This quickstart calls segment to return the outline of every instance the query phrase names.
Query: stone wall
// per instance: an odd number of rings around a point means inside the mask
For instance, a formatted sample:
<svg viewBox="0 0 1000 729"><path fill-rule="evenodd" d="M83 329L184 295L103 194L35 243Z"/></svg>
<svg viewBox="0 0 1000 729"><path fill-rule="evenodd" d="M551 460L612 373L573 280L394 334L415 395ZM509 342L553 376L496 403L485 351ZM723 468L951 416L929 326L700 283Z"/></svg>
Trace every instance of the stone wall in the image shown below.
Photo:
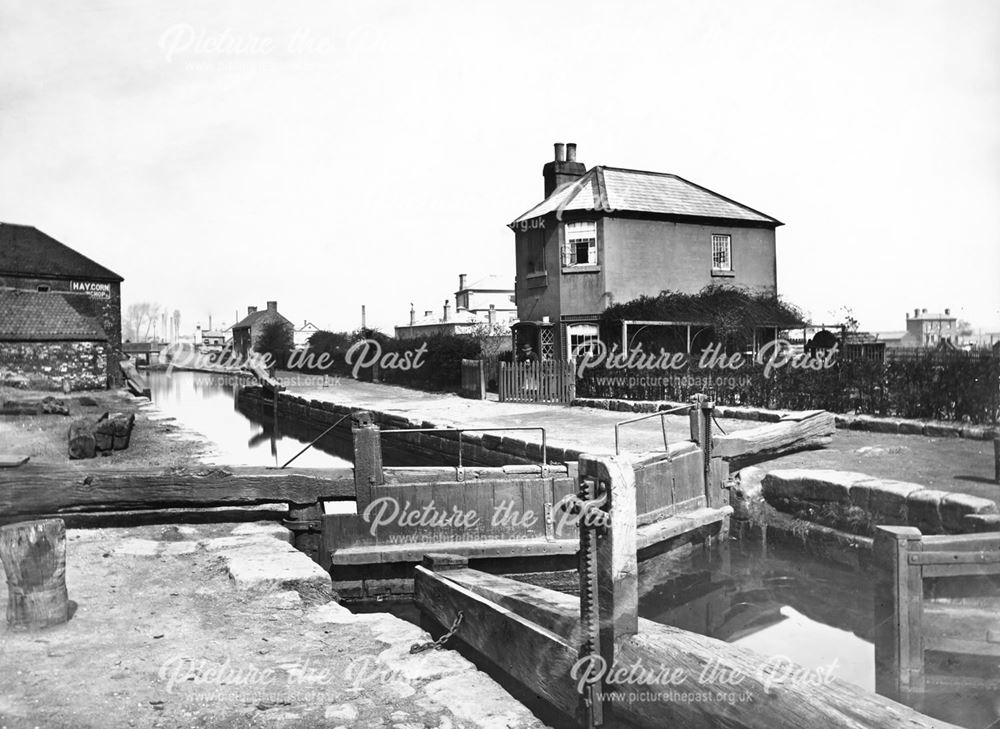
<svg viewBox="0 0 1000 729"><path fill-rule="evenodd" d="M95 342L0 342L0 371L6 376L13 375L15 379L25 380L31 389L58 390L63 389L63 383L68 381L71 390L102 389L107 387L108 348L106 344Z"/></svg>
<svg viewBox="0 0 1000 729"><path fill-rule="evenodd" d="M770 472L763 476L762 494L765 501L774 508L803 520L824 525L855 534L870 535L876 525L914 526L924 534L969 533L1000 529L1000 515L994 501L958 492L949 492L926 488L919 484L876 478L861 473L818 469L785 469Z"/></svg>

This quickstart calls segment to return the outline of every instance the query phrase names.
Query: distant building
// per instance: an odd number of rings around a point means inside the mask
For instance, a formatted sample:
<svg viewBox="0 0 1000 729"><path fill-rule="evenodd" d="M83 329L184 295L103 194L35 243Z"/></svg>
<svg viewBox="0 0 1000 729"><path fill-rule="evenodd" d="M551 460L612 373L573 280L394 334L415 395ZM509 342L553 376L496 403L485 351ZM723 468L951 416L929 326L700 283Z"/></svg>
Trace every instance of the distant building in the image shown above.
<svg viewBox="0 0 1000 729"><path fill-rule="evenodd" d="M82 312L71 296L48 292L6 289L0 291L0 384L18 385L35 389L59 389L72 390L105 388L108 382L108 365L111 349L107 334L95 316Z"/></svg>
<svg viewBox="0 0 1000 729"><path fill-rule="evenodd" d="M102 386L122 384L123 378L117 363L122 344L121 299L121 276L31 226L0 223L0 289L11 289L52 295L60 298L83 318L94 320L105 335L106 353L101 359L105 368ZM16 306L37 330L38 339L28 339L23 341L51 341L49 329L93 337L93 332L79 321L72 322L67 318L65 306L57 302L49 305L33 299L20 299ZM95 361L88 349L54 348L50 345L40 345L39 351L45 350L54 356L71 356L79 350L84 361L75 363L58 359L49 361L45 366L52 371L89 371ZM54 317L51 328L43 317L50 315ZM87 375L88 387L94 387L93 378ZM8 366L0 359L0 369Z"/></svg>
<svg viewBox="0 0 1000 729"><path fill-rule="evenodd" d="M484 324L508 325L515 320L517 311L514 301L514 290L498 275L488 275L469 284L467 274L459 274L459 288L455 293L455 307L453 312L449 300L444 301L441 316L437 316L430 310L426 310L421 318L411 303L409 323L395 326L395 337L402 339L424 338L435 335L462 335L474 333Z"/></svg>
<svg viewBox="0 0 1000 729"><path fill-rule="evenodd" d="M203 350L220 350L224 347L226 340L226 332L223 330L200 330L200 343Z"/></svg>
<svg viewBox="0 0 1000 729"><path fill-rule="evenodd" d="M254 306L249 306L247 316L232 326L233 346L234 351L245 356L253 350L258 338L266 325L276 322L287 328L291 335L294 331L293 323L277 311L277 301L268 301L264 310L260 311Z"/></svg>
<svg viewBox="0 0 1000 729"><path fill-rule="evenodd" d="M629 301L643 295L655 296L665 290L694 294L712 283L776 293L775 232L781 221L672 174L599 166L589 170L576 159L576 144L555 144L555 159L543 165L544 199L508 225L515 234L517 324L513 326L518 348L528 345L544 359L565 359L576 345L596 337L599 315L612 303Z"/></svg>
<svg viewBox="0 0 1000 729"><path fill-rule="evenodd" d="M158 364L160 361L160 354L167 346L165 342L146 341L142 342L125 342L122 346L122 351L132 359L137 366L146 366Z"/></svg>
<svg viewBox="0 0 1000 729"><path fill-rule="evenodd" d="M302 348L307 345L311 336L322 330L314 324L304 319L302 326L296 326L293 335L293 340L295 348Z"/></svg>

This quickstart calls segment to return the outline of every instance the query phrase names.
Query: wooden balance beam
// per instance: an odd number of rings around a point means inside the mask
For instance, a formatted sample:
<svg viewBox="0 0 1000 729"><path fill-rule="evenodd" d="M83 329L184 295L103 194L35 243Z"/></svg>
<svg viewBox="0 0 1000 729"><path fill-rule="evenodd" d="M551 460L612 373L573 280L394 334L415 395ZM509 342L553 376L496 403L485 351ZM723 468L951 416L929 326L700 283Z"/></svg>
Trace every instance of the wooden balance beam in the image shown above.
<svg viewBox="0 0 1000 729"><path fill-rule="evenodd" d="M586 669L598 666L581 617L589 609L573 596L466 568L460 558L429 556L415 571L416 602L426 617L447 628L462 614L454 636L564 714L590 720L592 726L624 721L638 727L678 726L687 729L799 729L806 726L833 729L955 729L954 725L925 716L906 706L827 675L785 662L770 664L763 655L711 638L638 618L636 580L634 471L626 459L582 457L580 461L581 482L596 481L606 495L605 526L596 533L596 575L581 569L581 589L597 595L599 660L611 671L603 675ZM677 697L713 693L713 699L696 701ZM590 709L584 709L584 694L591 697ZM581 553L588 545L581 536Z"/></svg>

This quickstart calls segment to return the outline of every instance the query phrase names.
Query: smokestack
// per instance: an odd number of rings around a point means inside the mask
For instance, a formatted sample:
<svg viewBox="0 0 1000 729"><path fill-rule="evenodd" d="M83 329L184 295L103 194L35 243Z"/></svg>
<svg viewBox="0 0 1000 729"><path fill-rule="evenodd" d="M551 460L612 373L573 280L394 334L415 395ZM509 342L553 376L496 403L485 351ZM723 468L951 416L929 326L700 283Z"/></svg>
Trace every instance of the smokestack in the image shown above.
<svg viewBox="0 0 1000 729"><path fill-rule="evenodd" d="M416 314L415 307L411 301L410 316L410 326L414 326L416 318Z"/></svg>
<svg viewBox="0 0 1000 729"><path fill-rule="evenodd" d="M447 300L445 300L443 310L443 321L447 323L450 319L450 302Z"/></svg>
<svg viewBox="0 0 1000 729"><path fill-rule="evenodd" d="M559 162L566 162L566 149L564 143L554 143L554 150L555 152L554 157L554 161Z"/></svg>
<svg viewBox="0 0 1000 729"><path fill-rule="evenodd" d="M459 290L464 290L466 287L467 278L467 274L459 274Z"/></svg>
<svg viewBox="0 0 1000 729"><path fill-rule="evenodd" d="M568 143L566 146L566 161L570 163L576 162L577 143Z"/></svg>
<svg viewBox="0 0 1000 729"><path fill-rule="evenodd" d="M257 307L255 306L248 306L247 312L248 310L248 316L256 313L257 311Z"/></svg>
<svg viewBox="0 0 1000 729"><path fill-rule="evenodd" d="M267 304L267 311L274 313L278 312L277 311L277 301L267 301L266 306Z"/></svg>

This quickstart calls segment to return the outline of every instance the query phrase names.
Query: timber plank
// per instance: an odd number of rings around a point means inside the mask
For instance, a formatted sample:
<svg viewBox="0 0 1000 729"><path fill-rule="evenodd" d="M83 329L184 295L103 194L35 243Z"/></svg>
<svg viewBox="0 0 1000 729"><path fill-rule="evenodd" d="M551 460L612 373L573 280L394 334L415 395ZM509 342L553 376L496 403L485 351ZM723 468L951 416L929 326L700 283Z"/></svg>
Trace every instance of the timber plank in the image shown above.
<svg viewBox="0 0 1000 729"><path fill-rule="evenodd" d="M713 441L713 455L734 462L731 466L733 470L787 453L805 449L823 447L831 441L835 428L834 416L829 412L821 411L798 420L787 420L750 429L737 431L727 435L716 436Z"/></svg>
<svg viewBox="0 0 1000 729"><path fill-rule="evenodd" d="M568 715L575 714L580 700L570 675L577 658L577 648L566 644L559 636L501 606L481 597L440 575L418 566L415 570L415 602L445 628L451 626L461 610L463 618L456 631L456 637L470 647L493 660L503 671Z"/></svg>
<svg viewBox="0 0 1000 729"><path fill-rule="evenodd" d="M303 504L310 504L322 498L354 497L354 483L351 469L271 469L255 467L223 468L207 467L201 470L168 469L70 468L32 463L18 468L0 471L0 513L8 515L56 514L60 512L87 509L95 511L108 510L118 511L182 507L262 504L276 501Z"/></svg>
<svg viewBox="0 0 1000 729"><path fill-rule="evenodd" d="M0 468L17 468L29 462L31 456L22 456L6 454L0 454Z"/></svg>
<svg viewBox="0 0 1000 729"><path fill-rule="evenodd" d="M574 533L574 538L549 541L543 538L527 539L500 539L476 541L457 541L412 543L406 544L367 546L358 546L337 550L332 556L332 563L336 565L359 564L371 564L401 562L419 563L425 554L432 553L457 554L471 559L566 555L572 555L578 551L579 543Z"/></svg>

